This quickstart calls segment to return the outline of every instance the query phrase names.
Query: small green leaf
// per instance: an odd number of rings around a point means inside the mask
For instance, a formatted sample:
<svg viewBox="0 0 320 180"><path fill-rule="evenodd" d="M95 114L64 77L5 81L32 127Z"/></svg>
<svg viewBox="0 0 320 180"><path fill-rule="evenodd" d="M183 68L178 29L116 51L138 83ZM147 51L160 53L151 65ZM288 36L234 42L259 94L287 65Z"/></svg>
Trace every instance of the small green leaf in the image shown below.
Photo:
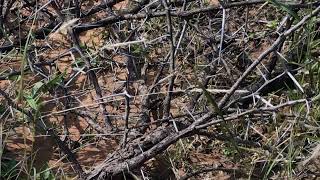
<svg viewBox="0 0 320 180"><path fill-rule="evenodd" d="M270 20L266 26L270 29L276 29L278 24L279 23L275 20L271 21Z"/></svg>
<svg viewBox="0 0 320 180"><path fill-rule="evenodd" d="M12 81L19 81L21 79L21 75L11 75L7 77L9 78L8 79Z"/></svg>
<svg viewBox="0 0 320 180"><path fill-rule="evenodd" d="M4 113L6 109L4 105L0 104L0 114L3 114Z"/></svg>
<svg viewBox="0 0 320 180"><path fill-rule="evenodd" d="M232 154L232 150L230 149L225 148L224 150L223 148L223 154L226 156L230 156Z"/></svg>
<svg viewBox="0 0 320 180"><path fill-rule="evenodd" d="M34 98L37 94L38 95L39 92L42 91L43 87L44 87L44 83L40 81L36 83L35 83L32 89L32 95Z"/></svg>
<svg viewBox="0 0 320 180"><path fill-rule="evenodd" d="M50 174L51 174L50 170L46 170L41 174L43 179L49 179L50 178Z"/></svg>
<svg viewBox="0 0 320 180"><path fill-rule="evenodd" d="M77 58L73 64L72 62L72 67L82 67L86 64L85 63L81 58Z"/></svg>
<svg viewBox="0 0 320 180"><path fill-rule="evenodd" d="M87 49L87 47L88 47L86 43L81 43L79 44L81 49Z"/></svg>
<svg viewBox="0 0 320 180"><path fill-rule="evenodd" d="M206 89L203 85L199 83L200 88L203 90L204 94L208 100L209 102L212 106L215 112L223 119L223 113L218 106L218 105L215 101L212 96Z"/></svg>
<svg viewBox="0 0 320 180"><path fill-rule="evenodd" d="M55 180L54 174L52 173L51 169L48 165L47 163L44 168L43 166L43 168L44 170L36 174L38 175L41 180L43 179L44 180Z"/></svg>
<svg viewBox="0 0 320 180"><path fill-rule="evenodd" d="M64 75L65 77L65 73L61 74L59 74L55 75L52 79L48 81L46 85L47 89L49 89L56 86L57 85L59 85L63 80Z"/></svg>
<svg viewBox="0 0 320 180"><path fill-rule="evenodd" d="M31 96L25 96L25 98L28 104L32 109L37 110L39 109L39 106L37 100Z"/></svg>
<svg viewBox="0 0 320 180"><path fill-rule="evenodd" d="M248 35L249 39L254 39L256 35L256 33L252 32L248 32Z"/></svg>

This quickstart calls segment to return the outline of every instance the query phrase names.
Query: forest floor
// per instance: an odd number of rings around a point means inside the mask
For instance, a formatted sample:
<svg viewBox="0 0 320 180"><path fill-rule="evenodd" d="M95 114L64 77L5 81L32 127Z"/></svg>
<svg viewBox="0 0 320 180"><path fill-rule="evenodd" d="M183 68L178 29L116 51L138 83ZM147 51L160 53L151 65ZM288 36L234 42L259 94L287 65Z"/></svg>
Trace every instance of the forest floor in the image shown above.
<svg viewBox="0 0 320 180"><path fill-rule="evenodd" d="M202 179L320 179L320 147L319 143L320 115L319 97L320 89L320 1L301 1L256 0L223 2L218 0L128 1L117 0L103 1L94 0L84 1L0 1L0 29L0 124L1 138L0 154L1 160L0 179Z"/></svg>

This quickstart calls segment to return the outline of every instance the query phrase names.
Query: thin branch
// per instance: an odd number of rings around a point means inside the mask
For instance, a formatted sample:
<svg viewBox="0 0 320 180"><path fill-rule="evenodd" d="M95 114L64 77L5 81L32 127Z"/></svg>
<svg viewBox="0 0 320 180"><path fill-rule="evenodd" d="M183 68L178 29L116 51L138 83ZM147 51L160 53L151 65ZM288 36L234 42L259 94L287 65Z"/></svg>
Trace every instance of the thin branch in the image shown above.
<svg viewBox="0 0 320 180"><path fill-rule="evenodd" d="M170 40L171 51L170 52L170 64L169 73L172 74L173 74L170 78L169 81L168 89L168 93L163 103L164 109L164 117L169 117L170 114L171 102L173 87L176 76L174 74L175 69L175 48L174 41L173 32L170 9L167 4L166 0L162 0L162 3L165 8L167 12L166 14L167 22L167 26L169 34Z"/></svg>
<svg viewBox="0 0 320 180"><path fill-rule="evenodd" d="M69 161L74 165L75 169L79 175L81 179L86 177L86 175L83 170L80 164L77 160L75 155L68 147L64 142L60 140L60 139L56 134L52 128L47 128L42 122L42 121L33 116L32 113L21 108L14 102L11 99L8 95L8 94L3 91L0 88L0 93L5 99L9 105L15 109L16 109L24 114L28 117L30 121L32 121L36 122L36 127L40 130L45 133L49 133L50 137L56 142L59 147L67 156Z"/></svg>
<svg viewBox="0 0 320 180"><path fill-rule="evenodd" d="M127 14L110 16L101 20L91 23L83 24L77 25L79 26L74 27L75 32L81 32L96 28L102 27L106 25L126 20L138 20L148 18L152 18L166 16L167 12L165 11L160 11L162 12L142 13L133 14L130 12ZM170 12L171 17L187 18L200 13L216 12L223 9L221 7L213 6L209 6L205 8L200 8L187 11L174 11ZM261 0L256 2L247 1L240 4L236 3L229 3L231 4L224 6L225 9L238 6L251 5L255 4L262 3L262 1ZM305 7L315 6L320 3L318 1L317 3L313 3ZM299 4L289 4L289 6L297 6L302 4L297 3ZM265 1L263 0L263 1L263 4ZM304 7L305 5L301 6Z"/></svg>
<svg viewBox="0 0 320 180"><path fill-rule="evenodd" d="M233 85L230 89L230 91L226 94L224 96L220 101L218 105L220 107L218 108L223 108L224 106L230 98L233 95L235 91L240 85L243 81L256 67L258 65L272 52L276 50L283 40L291 34L296 30L306 23L309 19L315 16L319 13L320 9L320 6L317 7L317 8L308 15L307 15L303 18L295 25L286 31L284 33L280 34L276 41L266 50L251 64L237 81Z"/></svg>
<svg viewBox="0 0 320 180"><path fill-rule="evenodd" d="M84 60L86 64L86 66L89 71L88 73L90 81L91 81L94 87L96 93L97 101L99 102L99 106L103 116L104 116L105 123L106 127L112 129L113 127L111 120L108 115L108 113L106 109L106 106L102 98L103 97L101 88L98 82L98 79L95 72L94 71L90 61L89 57L84 54L80 46L77 38L75 34L72 30L69 30L69 34L71 35L73 42L77 49L78 49L79 53Z"/></svg>

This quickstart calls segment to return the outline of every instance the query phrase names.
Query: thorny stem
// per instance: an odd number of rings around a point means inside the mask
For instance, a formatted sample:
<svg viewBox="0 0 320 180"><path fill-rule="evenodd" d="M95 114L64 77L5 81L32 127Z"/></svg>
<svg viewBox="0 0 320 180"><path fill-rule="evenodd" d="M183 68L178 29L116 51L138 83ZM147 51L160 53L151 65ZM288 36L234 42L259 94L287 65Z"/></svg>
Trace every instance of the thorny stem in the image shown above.
<svg viewBox="0 0 320 180"><path fill-rule="evenodd" d="M163 6L164 6L166 10L167 26L169 34L170 40L171 51L170 52L170 66L169 71L172 76L170 77L169 82L168 89L168 93L164 101L164 117L169 117L170 113L171 102L172 94L174 83L176 76L174 73L175 71L175 48L173 35L173 31L171 17L170 10L166 1L167 0L163 0Z"/></svg>
<svg viewBox="0 0 320 180"><path fill-rule="evenodd" d="M258 65L271 53L277 49L279 44L281 44L282 41L296 30L306 23L306 21L310 19L312 17L318 14L320 10L320 6L318 6L312 13L306 16L300 21L295 25L283 33L281 33L275 42L256 59L246 70L242 75L233 85L230 89L230 91L224 95L224 97L220 100L219 105L218 103L219 108L223 108L224 106L230 98L234 93L237 88L239 87L242 82L257 66Z"/></svg>

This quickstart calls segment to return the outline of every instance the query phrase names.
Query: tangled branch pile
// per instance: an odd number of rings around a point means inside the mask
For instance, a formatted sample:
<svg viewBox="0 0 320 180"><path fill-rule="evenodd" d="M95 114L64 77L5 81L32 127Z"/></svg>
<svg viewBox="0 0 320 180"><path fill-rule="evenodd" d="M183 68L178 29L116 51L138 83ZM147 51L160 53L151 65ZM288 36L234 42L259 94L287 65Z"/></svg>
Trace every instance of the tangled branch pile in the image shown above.
<svg viewBox="0 0 320 180"><path fill-rule="evenodd" d="M118 0L96 1L61 1L57 0L41 1L1 1L0 9L1 44L0 85L1 138L3 146L1 156L1 178L28 177L43 179L53 177L76 176L81 179L135 178L158 179L218 178L217 174L232 178L296 178L319 176L320 169L313 166L318 158L318 149L320 108L319 104L320 76L319 52L320 34L320 1L293 1L263 0L229 1L205 0L148 0L128 1ZM162 158L166 161L160 170L169 169L171 173L161 175L159 171L152 173ZM92 156L93 148L97 153Z"/></svg>

